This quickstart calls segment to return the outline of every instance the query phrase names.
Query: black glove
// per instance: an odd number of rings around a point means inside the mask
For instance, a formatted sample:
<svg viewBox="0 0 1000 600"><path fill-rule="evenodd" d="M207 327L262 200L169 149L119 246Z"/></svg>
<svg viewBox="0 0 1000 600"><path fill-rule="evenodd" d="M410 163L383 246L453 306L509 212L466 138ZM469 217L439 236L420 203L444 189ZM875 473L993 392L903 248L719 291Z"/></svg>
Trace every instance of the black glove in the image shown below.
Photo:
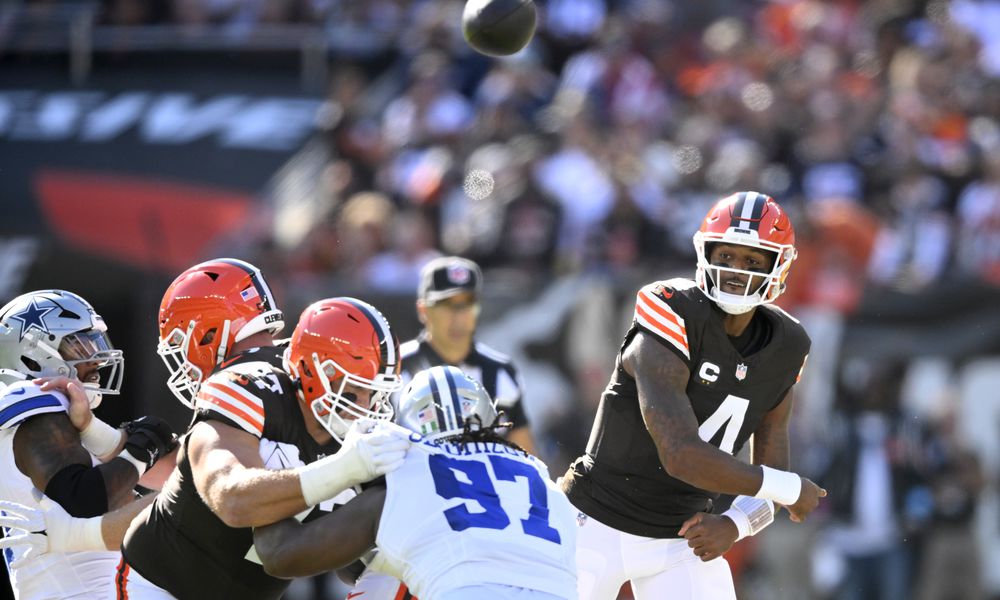
<svg viewBox="0 0 1000 600"><path fill-rule="evenodd" d="M135 420L122 423L120 427L126 432L127 437L124 449L134 458L145 463L147 469L153 466L156 461L170 453L178 444L178 439L171 427L166 421L156 416L150 415Z"/></svg>

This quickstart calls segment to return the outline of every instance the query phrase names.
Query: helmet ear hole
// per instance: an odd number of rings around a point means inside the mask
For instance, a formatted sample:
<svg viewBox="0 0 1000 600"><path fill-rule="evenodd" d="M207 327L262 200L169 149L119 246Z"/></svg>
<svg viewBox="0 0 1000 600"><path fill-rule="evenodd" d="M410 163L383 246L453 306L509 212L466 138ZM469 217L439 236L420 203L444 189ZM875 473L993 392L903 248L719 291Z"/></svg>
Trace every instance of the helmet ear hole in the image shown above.
<svg viewBox="0 0 1000 600"><path fill-rule="evenodd" d="M21 356L21 361L30 371L35 372L41 372L41 365L34 360L26 356Z"/></svg>
<svg viewBox="0 0 1000 600"><path fill-rule="evenodd" d="M305 384L307 378L310 383L315 380L313 372L305 361L300 361L298 366L300 375L299 379L300 385L306 394L312 395L314 386Z"/></svg>
<svg viewBox="0 0 1000 600"><path fill-rule="evenodd" d="M211 328L204 334L198 344L203 346L204 345L211 344L214 340L217 332L217 328Z"/></svg>

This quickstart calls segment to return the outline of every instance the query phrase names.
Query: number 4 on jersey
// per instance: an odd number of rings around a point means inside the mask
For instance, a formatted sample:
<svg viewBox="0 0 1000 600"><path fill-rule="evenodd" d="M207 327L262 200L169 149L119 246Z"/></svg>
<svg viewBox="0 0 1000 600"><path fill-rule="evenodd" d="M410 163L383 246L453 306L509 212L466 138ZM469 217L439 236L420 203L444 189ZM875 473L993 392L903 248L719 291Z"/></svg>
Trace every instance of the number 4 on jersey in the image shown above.
<svg viewBox="0 0 1000 600"><path fill-rule="evenodd" d="M703 441L710 442L722 427L726 427L724 434L719 447L722 451L732 454L738 434L743 424L746 412L749 406L749 400L729 394L713 414L708 417L699 427L699 436Z"/></svg>

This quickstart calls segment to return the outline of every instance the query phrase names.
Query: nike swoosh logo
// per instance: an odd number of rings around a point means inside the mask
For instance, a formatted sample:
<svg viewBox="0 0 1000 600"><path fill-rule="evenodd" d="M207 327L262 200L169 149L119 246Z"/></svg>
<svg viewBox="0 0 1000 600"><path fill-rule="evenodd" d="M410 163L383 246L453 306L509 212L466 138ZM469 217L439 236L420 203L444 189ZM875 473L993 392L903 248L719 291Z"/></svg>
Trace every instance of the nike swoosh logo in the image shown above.
<svg viewBox="0 0 1000 600"><path fill-rule="evenodd" d="M351 592L347 594L346 599L346 600L350 600L355 597L363 595L366 592L362 591L360 592Z"/></svg>
<svg viewBox="0 0 1000 600"><path fill-rule="evenodd" d="M26 388L21 388L19 390L8 392L7 396L8 395L22 395L26 392Z"/></svg>

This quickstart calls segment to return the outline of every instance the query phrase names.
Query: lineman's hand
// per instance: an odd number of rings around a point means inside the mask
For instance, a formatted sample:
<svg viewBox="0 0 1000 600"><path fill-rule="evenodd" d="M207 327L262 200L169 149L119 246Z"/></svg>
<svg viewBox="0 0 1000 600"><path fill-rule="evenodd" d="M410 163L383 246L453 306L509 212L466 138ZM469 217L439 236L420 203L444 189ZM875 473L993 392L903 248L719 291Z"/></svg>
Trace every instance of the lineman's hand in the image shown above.
<svg viewBox="0 0 1000 600"><path fill-rule="evenodd" d="M64 552L98 550L105 550L100 528L100 517L86 519L72 517L56 502L43 495L38 490L33 490L33 495L40 505L36 508L6 501L0 501L0 508L6 515L0 517L0 525L10 529L7 536L0 540L0 549L22 546L28 546L28 551L17 560L11 563L11 567L16 568L26 560L51 552Z"/></svg>
<svg viewBox="0 0 1000 600"><path fill-rule="evenodd" d="M68 414L72 424L77 431L84 431L89 425L93 417L89 399L82 384L77 380L62 376L33 379L33 383L40 385L41 391L59 391L67 396L70 404Z"/></svg>
<svg viewBox="0 0 1000 600"><path fill-rule="evenodd" d="M702 561L706 562L721 556L732 547L738 537L739 532L735 523L726 516L701 512L694 515L685 521L678 533L688 540L688 544Z"/></svg>
<svg viewBox="0 0 1000 600"><path fill-rule="evenodd" d="M154 415L146 415L135 420L122 423L121 427L127 435L124 451L129 453L134 458L145 464L147 471L160 459L170 454L178 445L178 438L167 421Z"/></svg>
<svg viewBox="0 0 1000 600"><path fill-rule="evenodd" d="M375 422L366 419L355 422L348 431L338 455L342 454L349 459L345 464L351 471L355 484L366 482L398 469L403 464L407 451L410 446L409 431L391 423L383 422Z"/></svg>
<svg viewBox="0 0 1000 600"><path fill-rule="evenodd" d="M803 522L810 513L817 508L820 498L828 496L826 490L822 488L807 478L801 477L802 484L799 498L794 504L784 507L789 511L791 520L798 523Z"/></svg>

